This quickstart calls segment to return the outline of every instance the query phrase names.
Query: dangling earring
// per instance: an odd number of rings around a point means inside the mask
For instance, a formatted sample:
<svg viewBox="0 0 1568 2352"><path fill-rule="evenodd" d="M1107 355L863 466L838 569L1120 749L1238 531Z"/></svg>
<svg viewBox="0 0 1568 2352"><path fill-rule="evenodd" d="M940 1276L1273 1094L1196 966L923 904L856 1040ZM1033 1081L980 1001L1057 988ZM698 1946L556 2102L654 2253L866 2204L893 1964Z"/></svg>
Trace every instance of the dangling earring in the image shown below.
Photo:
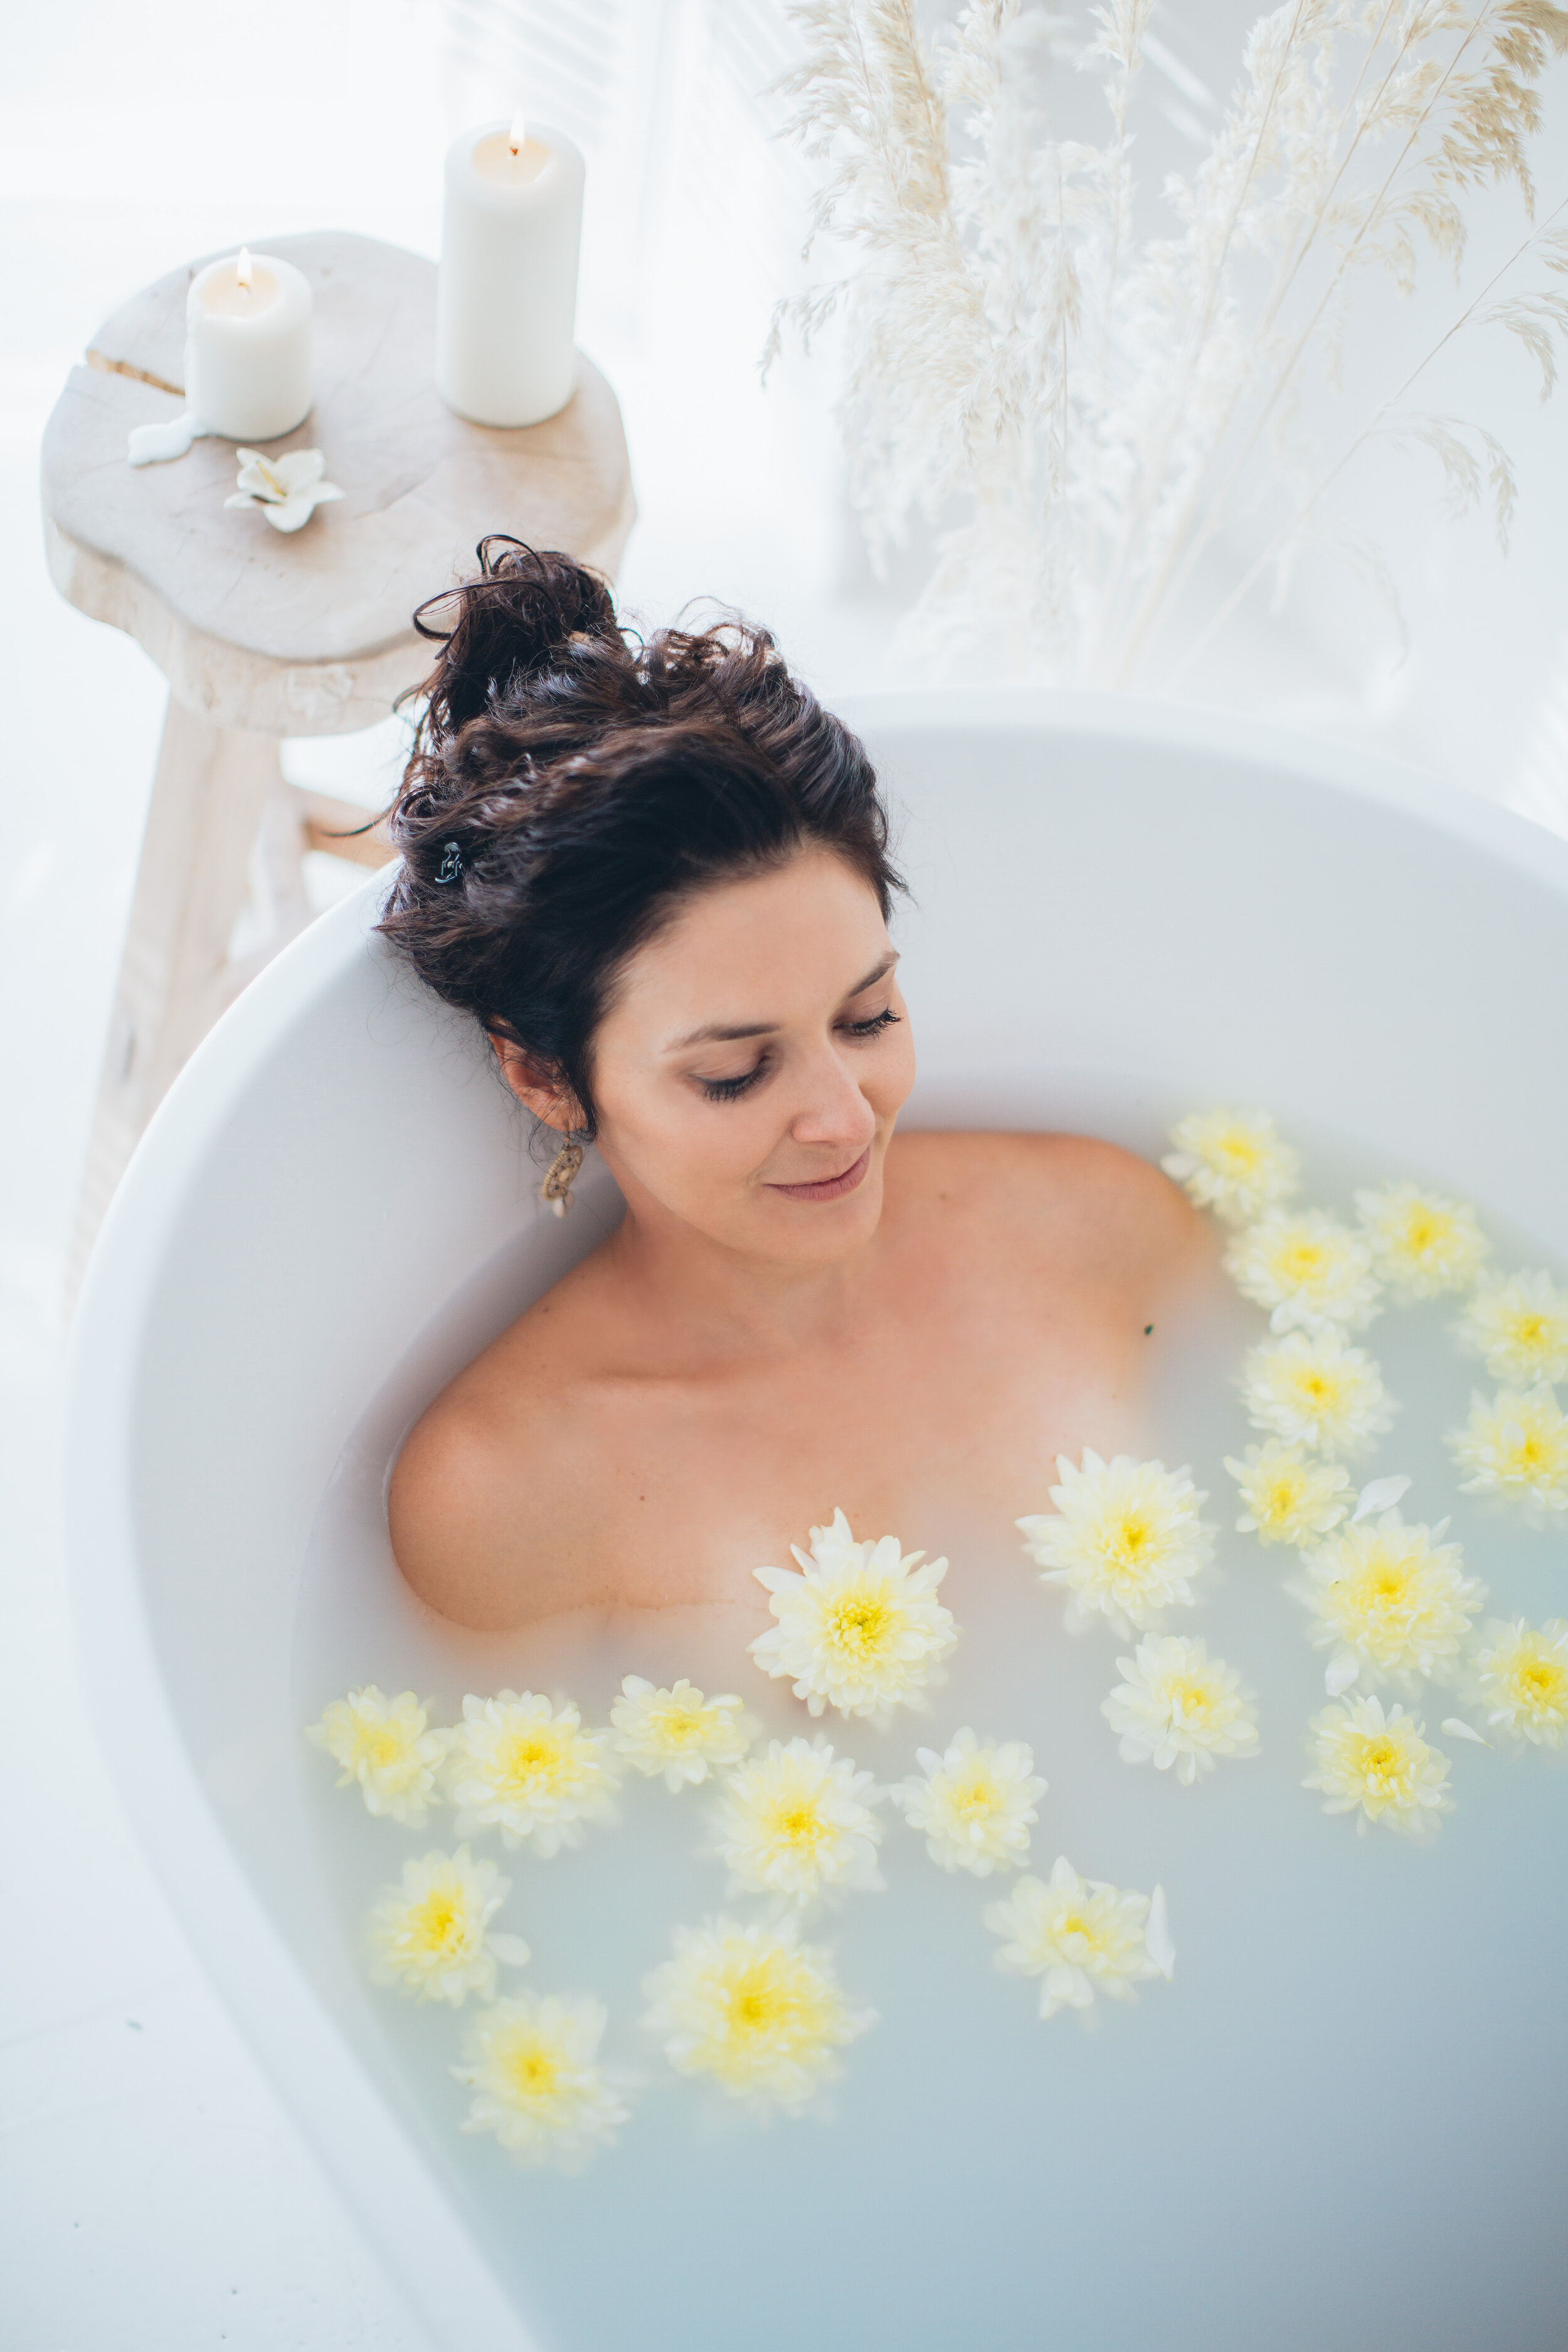
<svg viewBox="0 0 1568 2352"><path fill-rule="evenodd" d="M584 1157L584 1145L568 1138L551 1163L541 1186L541 1197L556 1218L563 1217L571 1202L572 1186L582 1167Z"/></svg>

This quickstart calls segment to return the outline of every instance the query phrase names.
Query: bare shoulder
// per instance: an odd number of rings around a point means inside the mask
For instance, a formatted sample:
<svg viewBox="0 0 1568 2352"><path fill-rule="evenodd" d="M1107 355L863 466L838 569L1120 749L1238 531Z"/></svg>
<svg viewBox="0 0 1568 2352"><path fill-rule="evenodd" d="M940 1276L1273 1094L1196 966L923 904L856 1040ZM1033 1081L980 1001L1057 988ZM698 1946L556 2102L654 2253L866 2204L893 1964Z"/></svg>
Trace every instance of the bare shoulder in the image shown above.
<svg viewBox="0 0 1568 2352"><path fill-rule="evenodd" d="M1019 1265L1060 1268L1066 1262L1087 1276L1139 1289L1195 1277L1213 1261L1215 1244L1206 1223L1157 1166L1119 1145L1089 1136L977 1131L918 1133L896 1138L889 1164L901 1201L918 1212L970 1211L963 1223L990 1248L1003 1250Z"/></svg>
<svg viewBox="0 0 1568 2352"><path fill-rule="evenodd" d="M594 1491L592 1420L581 1408L584 1381L566 1333L573 1319L553 1291L481 1353L431 1404L411 1432L395 1467L388 1496L389 1531L398 1568L416 1593L437 1612L473 1629L500 1631L520 1622L520 1576L527 1580L525 1615L584 1602L583 1570L595 1550L585 1497Z"/></svg>

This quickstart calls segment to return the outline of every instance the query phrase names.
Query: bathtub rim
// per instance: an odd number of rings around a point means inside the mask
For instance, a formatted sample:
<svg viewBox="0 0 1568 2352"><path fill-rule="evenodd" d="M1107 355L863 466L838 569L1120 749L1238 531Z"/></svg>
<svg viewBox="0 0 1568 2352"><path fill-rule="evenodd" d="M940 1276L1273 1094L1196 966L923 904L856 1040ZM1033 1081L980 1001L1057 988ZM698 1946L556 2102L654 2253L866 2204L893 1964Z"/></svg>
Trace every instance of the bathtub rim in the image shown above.
<svg viewBox="0 0 1568 2352"><path fill-rule="evenodd" d="M180 1075L142 1139L111 1203L84 1282L68 1357L61 1454L68 1584L79 1672L97 1737L132 1829L176 1919L279 2099L312 2149L334 2193L437 2345L482 2330L498 2352L536 2352L536 2342L387 2101L344 2041L256 1894L199 1780L177 1724L145 1606L130 1508L133 1405L146 1314L165 1265L185 1169L207 1151L255 1074L330 982L362 955L390 877L384 870L300 934L227 1011ZM1266 764L1317 787L1373 802L1478 849L1568 905L1568 844L1526 817L1385 755L1307 731L1178 705L1040 688L889 689L839 698L833 706L858 732L883 734L935 727L974 734L1089 735ZM420 2230L400 2227L416 2198Z"/></svg>

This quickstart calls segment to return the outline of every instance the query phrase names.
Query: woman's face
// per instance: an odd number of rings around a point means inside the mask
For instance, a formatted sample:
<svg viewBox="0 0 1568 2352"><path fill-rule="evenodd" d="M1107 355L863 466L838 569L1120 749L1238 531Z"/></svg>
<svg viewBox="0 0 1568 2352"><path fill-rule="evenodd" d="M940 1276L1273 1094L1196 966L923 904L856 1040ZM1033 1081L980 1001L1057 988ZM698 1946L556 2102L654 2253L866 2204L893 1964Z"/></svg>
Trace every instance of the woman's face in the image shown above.
<svg viewBox="0 0 1568 2352"><path fill-rule="evenodd" d="M602 1153L638 1215L676 1221L739 1253L804 1264L832 1261L870 1237L880 1217L885 1150L914 1076L914 1054L886 925L870 887L834 852L813 847L777 870L700 890L629 963L593 1044L593 1072Z"/></svg>

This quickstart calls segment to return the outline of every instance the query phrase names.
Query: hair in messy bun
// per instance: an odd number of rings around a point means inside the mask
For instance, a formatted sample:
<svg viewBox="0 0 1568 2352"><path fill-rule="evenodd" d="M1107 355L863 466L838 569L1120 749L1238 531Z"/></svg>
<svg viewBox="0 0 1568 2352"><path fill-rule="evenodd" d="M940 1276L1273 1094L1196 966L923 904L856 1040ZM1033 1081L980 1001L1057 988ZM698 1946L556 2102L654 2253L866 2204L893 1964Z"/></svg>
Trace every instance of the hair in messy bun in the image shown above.
<svg viewBox="0 0 1568 2352"><path fill-rule="evenodd" d="M866 878L886 913L901 881L888 858L888 822L864 747L787 669L767 631L733 619L701 631L660 630L645 641L618 625L605 584L572 559L494 534L479 543L479 576L421 605L415 626L443 649L421 692L426 707L388 826L404 859L380 927L438 994L521 1049L542 1079L569 1088L594 1133L591 1043L620 970L685 896L708 883L766 870L812 844L831 847Z"/></svg>

